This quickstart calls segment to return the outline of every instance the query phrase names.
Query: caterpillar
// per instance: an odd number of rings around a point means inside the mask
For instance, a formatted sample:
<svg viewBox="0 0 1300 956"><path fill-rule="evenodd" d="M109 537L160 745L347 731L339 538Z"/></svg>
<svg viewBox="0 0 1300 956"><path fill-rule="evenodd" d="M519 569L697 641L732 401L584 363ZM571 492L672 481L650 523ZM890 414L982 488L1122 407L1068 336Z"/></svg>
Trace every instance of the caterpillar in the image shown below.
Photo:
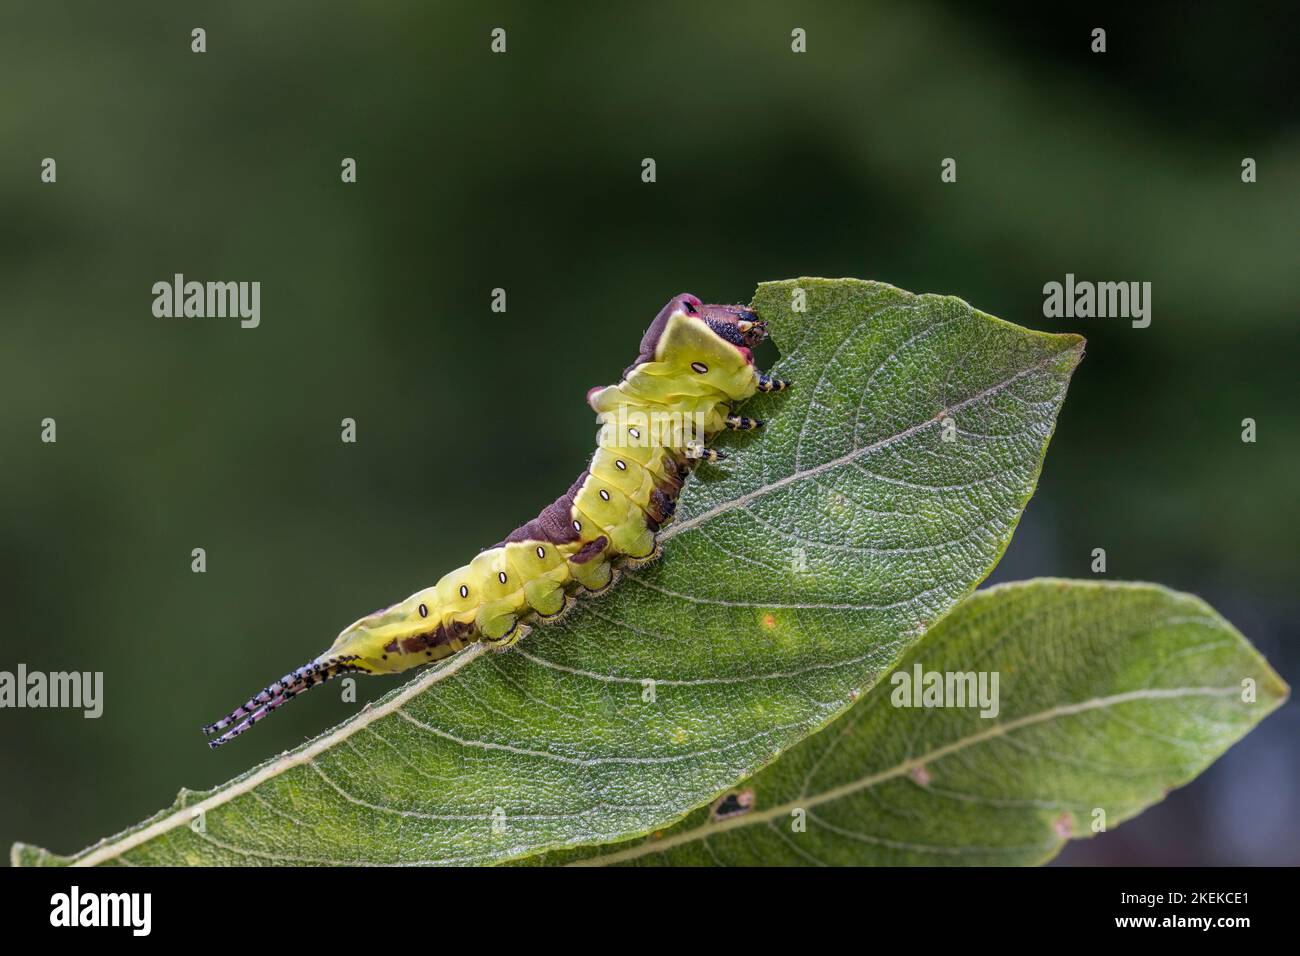
<svg viewBox="0 0 1300 956"><path fill-rule="evenodd" d="M579 594L601 594L613 586L621 570L637 568L659 557L658 531L671 521L682 486L696 464L725 458L706 443L723 429L752 430L762 426L762 421L733 414L732 406L759 392L782 391L789 383L758 372L751 351L768 336L765 322L743 306L706 304L692 294L681 294L671 299L657 315L641 339L638 356L616 385L589 389L587 399L600 424L597 448L587 467L565 493L493 547L403 601L362 618L345 628L326 652L274 682L203 731L214 749L234 739L297 695L345 673L393 674L450 656L478 641L502 649L523 638L534 624L557 620L569 611Z"/></svg>

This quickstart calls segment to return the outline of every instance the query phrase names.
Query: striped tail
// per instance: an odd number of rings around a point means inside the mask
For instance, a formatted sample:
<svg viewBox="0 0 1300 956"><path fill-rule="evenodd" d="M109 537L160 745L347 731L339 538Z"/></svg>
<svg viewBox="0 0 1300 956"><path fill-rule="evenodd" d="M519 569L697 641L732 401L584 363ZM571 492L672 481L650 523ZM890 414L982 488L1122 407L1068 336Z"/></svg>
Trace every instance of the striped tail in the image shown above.
<svg viewBox="0 0 1300 956"><path fill-rule="evenodd" d="M232 729L208 741L209 747L215 749L247 731L252 725L266 717L292 698L340 675L351 672L366 672L364 668L353 663L359 656L352 655L313 661L285 675L262 690L222 719L202 728L205 735L219 733L234 725Z"/></svg>

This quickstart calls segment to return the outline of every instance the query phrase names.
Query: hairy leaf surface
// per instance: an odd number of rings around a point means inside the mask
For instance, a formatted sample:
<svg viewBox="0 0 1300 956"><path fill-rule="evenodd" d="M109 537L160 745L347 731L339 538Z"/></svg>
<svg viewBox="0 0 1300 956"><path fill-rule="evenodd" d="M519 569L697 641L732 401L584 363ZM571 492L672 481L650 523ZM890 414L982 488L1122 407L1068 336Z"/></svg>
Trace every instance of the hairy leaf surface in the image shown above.
<svg viewBox="0 0 1300 956"><path fill-rule="evenodd" d="M712 808L698 810L672 830L629 844L539 857L545 863L713 865L1002 865L1043 863L1068 841L1119 825L1193 778L1288 697L1288 687L1235 628L1196 597L1145 584L1109 584L1043 579L992 588L969 597L911 648L895 672L913 679L918 665L925 673L999 672L998 713L983 718L978 707L900 708L903 682L882 681L845 717L801 743Z"/></svg>

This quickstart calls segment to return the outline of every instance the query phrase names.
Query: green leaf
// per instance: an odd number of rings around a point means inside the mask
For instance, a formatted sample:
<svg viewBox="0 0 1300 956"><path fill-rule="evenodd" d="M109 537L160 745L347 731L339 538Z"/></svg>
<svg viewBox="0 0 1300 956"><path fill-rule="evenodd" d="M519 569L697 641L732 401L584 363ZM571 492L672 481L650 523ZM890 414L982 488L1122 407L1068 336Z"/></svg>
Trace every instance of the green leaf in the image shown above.
<svg viewBox="0 0 1300 956"><path fill-rule="evenodd" d="M79 862L148 864L351 863L479 863L516 859L557 847L610 842L663 827L748 776L839 714L933 622L975 587L997 562L1033 489L1069 378L1083 351L1081 337L1030 332L974 310L957 298L911 294L872 281L803 279L760 285L754 302L784 356L774 373L795 383L791 392L752 400L745 412L770 420L765 435L725 435L718 443L734 456L720 466L703 466L684 494L661 563L626 577L609 596L587 601L563 624L536 630L511 653L489 654L476 647L413 682L322 737L208 793L187 793L160 815L75 857ZM65 862L35 848L17 847L19 862ZM188 826L201 810L203 833Z"/></svg>
<svg viewBox="0 0 1300 956"><path fill-rule="evenodd" d="M741 812L720 818L705 807L661 835L629 845L550 854L538 862L693 864L1003 865L1041 863L1053 857L1069 838L1093 836L1096 822L1113 828L1192 779L1287 698L1288 687L1236 629L1198 598L1148 584L1109 584L1043 579L991 588L968 598L913 646L895 672L997 672L999 711L986 719L976 707L921 709L893 706L897 685L884 680L842 720L799 744L724 801ZM1242 699L1246 680L1254 682L1254 700Z"/></svg>

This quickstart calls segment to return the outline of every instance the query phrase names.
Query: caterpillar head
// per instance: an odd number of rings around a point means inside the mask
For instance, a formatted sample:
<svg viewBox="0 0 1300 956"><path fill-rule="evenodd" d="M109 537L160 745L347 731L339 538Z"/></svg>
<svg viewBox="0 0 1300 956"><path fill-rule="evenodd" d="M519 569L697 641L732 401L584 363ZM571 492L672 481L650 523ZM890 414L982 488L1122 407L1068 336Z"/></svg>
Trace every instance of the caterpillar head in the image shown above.
<svg viewBox="0 0 1300 956"><path fill-rule="evenodd" d="M752 350L767 338L766 324L752 310L740 305L706 304L693 294L683 293L672 298L660 311L643 336L637 360L624 372L625 376L638 366L662 358L660 354L665 334L674 323L698 323L710 331L715 338L734 347L747 363L752 364Z"/></svg>
<svg viewBox="0 0 1300 956"><path fill-rule="evenodd" d="M702 321L714 334L735 346L752 349L767 338L766 324L759 319L756 313L741 305L706 304L693 294L685 293L673 298L660 313L660 317L667 315L667 320L676 314Z"/></svg>

